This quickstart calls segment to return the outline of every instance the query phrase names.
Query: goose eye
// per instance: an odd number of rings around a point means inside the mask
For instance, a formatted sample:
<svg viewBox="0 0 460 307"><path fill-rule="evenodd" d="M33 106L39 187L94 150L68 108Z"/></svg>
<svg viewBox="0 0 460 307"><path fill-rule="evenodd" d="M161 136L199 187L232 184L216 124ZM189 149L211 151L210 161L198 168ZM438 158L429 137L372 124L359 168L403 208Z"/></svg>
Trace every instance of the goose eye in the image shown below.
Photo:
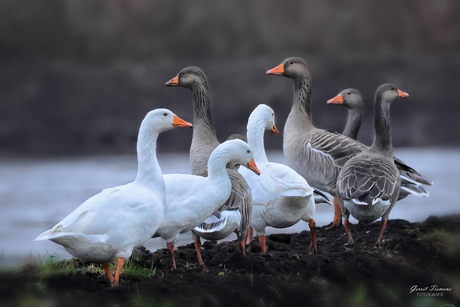
<svg viewBox="0 0 460 307"><path fill-rule="evenodd" d="M184 76L185 74L185 72L181 72L181 75Z"/></svg>
<svg viewBox="0 0 460 307"><path fill-rule="evenodd" d="M164 114L163 112L163 116L166 116L169 115L165 112Z"/></svg>
<svg viewBox="0 0 460 307"><path fill-rule="evenodd" d="M348 95L352 94L350 93L346 94Z"/></svg>
<svg viewBox="0 0 460 307"><path fill-rule="evenodd" d="M247 150L248 155L250 152L250 150Z"/></svg>
<svg viewBox="0 0 460 307"><path fill-rule="evenodd" d="M392 90L395 90L395 88L392 88Z"/></svg>
<svg viewBox="0 0 460 307"><path fill-rule="evenodd" d="M289 65L293 65L294 64L292 60L291 62L290 60Z"/></svg>

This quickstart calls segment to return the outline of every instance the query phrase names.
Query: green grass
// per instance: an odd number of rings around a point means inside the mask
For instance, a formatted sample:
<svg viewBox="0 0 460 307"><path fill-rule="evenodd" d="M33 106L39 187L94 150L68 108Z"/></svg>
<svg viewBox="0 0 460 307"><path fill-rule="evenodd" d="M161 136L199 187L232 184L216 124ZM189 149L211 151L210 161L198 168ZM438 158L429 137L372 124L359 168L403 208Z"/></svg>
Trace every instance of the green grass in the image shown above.
<svg viewBox="0 0 460 307"><path fill-rule="evenodd" d="M147 278L154 276L156 272L156 267L154 270L153 266L153 262L150 268L148 268L142 267L137 265L135 260L133 258L129 258L127 262L126 260L122 269L122 274L129 274L141 276ZM116 267L116 265L114 261L111 265L111 270Z"/></svg>
<svg viewBox="0 0 460 307"><path fill-rule="evenodd" d="M450 232L443 229L435 229L435 230L421 237L422 242L428 245L434 247L438 251L451 258L455 258L460 256L460 232Z"/></svg>
<svg viewBox="0 0 460 307"><path fill-rule="evenodd" d="M55 254L48 255L46 259L42 258L38 253L38 258L32 258L30 265L34 267L41 276L45 276L58 274L73 275L83 271L81 267L78 266L75 258L68 260L62 260Z"/></svg>

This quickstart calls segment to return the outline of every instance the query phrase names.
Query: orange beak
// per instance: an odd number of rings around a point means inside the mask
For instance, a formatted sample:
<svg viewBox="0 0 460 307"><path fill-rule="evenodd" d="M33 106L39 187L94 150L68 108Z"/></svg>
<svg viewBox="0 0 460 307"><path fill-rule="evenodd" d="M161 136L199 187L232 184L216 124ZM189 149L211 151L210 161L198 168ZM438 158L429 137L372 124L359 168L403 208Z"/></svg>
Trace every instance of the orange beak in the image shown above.
<svg viewBox="0 0 460 307"><path fill-rule="evenodd" d="M177 86L179 85L178 76L178 75L169 81L165 83L165 86Z"/></svg>
<svg viewBox="0 0 460 307"><path fill-rule="evenodd" d="M178 117L179 116L174 115L173 126L174 127L184 127L182 128L191 127L189 128L193 127L191 123L185 121Z"/></svg>
<svg viewBox="0 0 460 307"><path fill-rule="evenodd" d="M409 97L409 94L399 90L398 88L398 98L402 98Z"/></svg>
<svg viewBox="0 0 460 307"><path fill-rule="evenodd" d="M271 69L266 72L267 74L272 75L284 75L284 64L282 63L276 67Z"/></svg>
<svg viewBox="0 0 460 307"><path fill-rule="evenodd" d="M338 95L333 98L328 100L327 103L328 104L339 104L339 105L343 104L344 100L342 94L340 94Z"/></svg>
<svg viewBox="0 0 460 307"><path fill-rule="evenodd" d="M252 159L246 166L246 167L254 172L258 175L260 175L260 171L258 169L255 163L254 159Z"/></svg>
<svg viewBox="0 0 460 307"><path fill-rule="evenodd" d="M279 135L279 132L276 126L275 124L272 129L269 131L276 135Z"/></svg>

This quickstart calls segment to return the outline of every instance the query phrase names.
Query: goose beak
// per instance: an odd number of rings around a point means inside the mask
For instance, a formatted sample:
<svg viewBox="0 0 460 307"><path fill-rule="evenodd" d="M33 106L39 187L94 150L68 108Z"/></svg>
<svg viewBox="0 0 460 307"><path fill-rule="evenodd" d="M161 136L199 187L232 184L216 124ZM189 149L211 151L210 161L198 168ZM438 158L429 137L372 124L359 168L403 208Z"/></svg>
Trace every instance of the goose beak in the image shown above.
<svg viewBox="0 0 460 307"><path fill-rule="evenodd" d="M192 128L193 127L191 123L185 121L178 117L179 116L174 115L173 126L174 127L178 127L184 128L188 127Z"/></svg>
<svg viewBox="0 0 460 307"><path fill-rule="evenodd" d="M342 94L340 94L338 95L333 98L328 100L327 103L328 104L339 104L339 105L343 104L344 100Z"/></svg>
<svg viewBox="0 0 460 307"><path fill-rule="evenodd" d="M275 124L272 129L269 131L276 135L279 135L279 132L276 126Z"/></svg>
<svg viewBox="0 0 460 307"><path fill-rule="evenodd" d="M179 84L178 75L169 81L165 83L165 86L179 86Z"/></svg>
<svg viewBox="0 0 460 307"><path fill-rule="evenodd" d="M254 172L258 175L260 175L260 171L258 169L255 163L254 159L252 159L246 166L246 167Z"/></svg>
<svg viewBox="0 0 460 307"><path fill-rule="evenodd" d="M281 64L267 71L266 73L270 75L284 75L284 65L282 62Z"/></svg>
<svg viewBox="0 0 460 307"><path fill-rule="evenodd" d="M398 98L402 98L409 97L409 94L399 90L398 88Z"/></svg>

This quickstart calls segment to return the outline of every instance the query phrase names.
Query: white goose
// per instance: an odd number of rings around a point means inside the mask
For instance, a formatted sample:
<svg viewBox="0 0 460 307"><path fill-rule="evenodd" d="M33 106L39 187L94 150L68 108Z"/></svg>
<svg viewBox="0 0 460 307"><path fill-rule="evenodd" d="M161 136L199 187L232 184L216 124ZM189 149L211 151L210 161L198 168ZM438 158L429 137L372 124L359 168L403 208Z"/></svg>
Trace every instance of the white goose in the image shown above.
<svg viewBox="0 0 460 307"><path fill-rule="evenodd" d="M217 146L210 156L208 162L208 176L204 177L195 175L179 174L172 174L164 175L166 190L166 201L164 217L154 237L161 236L167 243L167 247L170 253L170 264L175 270L176 266L174 256L174 245L180 233L183 233L191 230L196 226L201 224L221 206L227 201L232 189L232 183L227 172L226 167L227 163L231 162L246 166L257 174L259 173L253 158L252 150L248 144L240 140L236 139L227 141ZM201 261L200 265L204 265Z"/></svg>
<svg viewBox="0 0 460 307"><path fill-rule="evenodd" d="M125 185L105 189L87 200L60 222L52 228L39 235L34 241L50 240L63 246L68 252L84 261L101 262L108 278L113 286L118 285L120 272L124 261L130 257L133 249L140 245L154 234L163 219L165 200L165 185L162 173L156 157L156 143L159 133L169 130L175 127L193 127L190 123L184 121L166 109L155 109L146 115L140 126L137 145L138 169L137 175L134 181ZM117 267L114 279L109 269L109 262L117 259Z"/></svg>
<svg viewBox="0 0 460 307"><path fill-rule="evenodd" d="M279 134L275 124L275 117L274 112L268 105L261 104L254 109L249 118L247 126L247 134L248 144L253 148L254 158L261 172L261 176L256 176L247 170L240 168L239 171L248 183L252 191L254 206L250 225L254 229L255 235L259 237L259 242L263 251L266 252L265 241L265 228L269 226L277 228L284 228L292 226L302 220L308 223L311 231L310 253L316 251L315 223L313 216L315 209L314 189L310 187L305 179L292 169L285 165L268 161L264 147L264 131L268 130L276 134Z"/></svg>

